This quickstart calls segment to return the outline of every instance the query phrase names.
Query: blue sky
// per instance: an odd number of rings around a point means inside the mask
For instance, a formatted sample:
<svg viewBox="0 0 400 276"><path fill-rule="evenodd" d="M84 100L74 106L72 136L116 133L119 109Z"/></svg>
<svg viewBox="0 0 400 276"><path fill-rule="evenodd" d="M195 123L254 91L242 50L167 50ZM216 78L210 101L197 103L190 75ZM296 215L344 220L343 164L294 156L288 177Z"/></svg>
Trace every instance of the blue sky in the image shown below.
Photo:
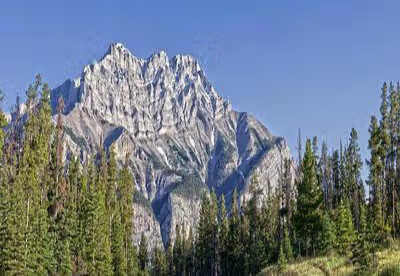
<svg viewBox="0 0 400 276"><path fill-rule="evenodd" d="M172 56L178 53L189 53L198 58L212 83L220 94L231 101L235 109L250 112L262 121L274 134L286 137L293 151L296 142L297 128L301 128L304 136L316 135L327 140L329 145L337 146L340 138L346 139L352 126L360 132L363 157L367 157L368 124L370 115L378 111L379 99L379 90L384 80L399 80L400 63L400 1L322 1L318 0L296 1L156 1L74 1L27 1L15 0L2 3L0 11L0 86L6 93L7 98L6 109L15 102L16 94L24 95L24 91L36 73L41 73L52 87L79 75L84 65L102 56L112 41L123 42L136 56L145 57L162 49Z"/></svg>

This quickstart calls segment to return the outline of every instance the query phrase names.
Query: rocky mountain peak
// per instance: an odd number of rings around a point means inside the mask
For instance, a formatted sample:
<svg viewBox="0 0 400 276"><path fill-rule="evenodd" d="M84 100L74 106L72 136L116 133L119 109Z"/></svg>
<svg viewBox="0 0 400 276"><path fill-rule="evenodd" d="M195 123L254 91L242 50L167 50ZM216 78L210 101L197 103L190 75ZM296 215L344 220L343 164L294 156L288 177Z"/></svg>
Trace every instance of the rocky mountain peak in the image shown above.
<svg viewBox="0 0 400 276"><path fill-rule="evenodd" d="M51 96L54 110L58 98L62 96L66 104L64 115L67 154L79 155L83 161L89 155L94 155L101 144L107 149L112 145L121 164L127 155L136 186L135 221L137 242L142 231L149 237L151 247L157 242L167 244L170 238L174 239L176 223L183 224L187 229L195 226L198 218L201 196L204 191L211 188L219 195L224 194L228 203L235 188L244 199L251 179L256 173L260 180L259 187L264 195L268 195L278 184L279 174L284 160L290 157L290 152L283 138L273 136L266 127L249 114L232 110L231 105L219 95L207 78L198 61L190 55L176 55L170 59L164 50L145 59L136 57L120 43L114 43L97 63L86 66L78 79L65 81L62 85L52 91Z"/></svg>
<svg viewBox="0 0 400 276"><path fill-rule="evenodd" d="M169 60L166 52L162 51L152 55L146 59L137 58L120 43L112 43L106 54L96 63L85 67L80 79L73 81L68 81L54 91L53 103L57 103L56 98L62 95L67 103L66 113L70 112L76 104L80 105L89 116L112 125L118 125L139 137L146 137L168 133L172 134L195 123L200 115L205 124L209 124L216 118L222 116L231 110L230 104L217 94L215 90L208 81L198 62L190 55L178 55Z"/></svg>

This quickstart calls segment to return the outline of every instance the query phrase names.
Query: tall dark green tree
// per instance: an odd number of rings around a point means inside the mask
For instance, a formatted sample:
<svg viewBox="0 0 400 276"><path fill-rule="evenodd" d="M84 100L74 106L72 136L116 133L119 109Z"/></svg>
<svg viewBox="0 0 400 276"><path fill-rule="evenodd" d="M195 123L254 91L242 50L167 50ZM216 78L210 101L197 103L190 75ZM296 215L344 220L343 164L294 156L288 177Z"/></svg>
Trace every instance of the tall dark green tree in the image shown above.
<svg viewBox="0 0 400 276"><path fill-rule="evenodd" d="M219 251L220 271L221 275L227 275L228 271L229 271L228 254L228 249L227 242L228 244L229 226L229 222L227 213L226 208L226 204L224 195L222 195L221 198L220 202L219 215L219 231L218 235L219 245Z"/></svg>
<svg viewBox="0 0 400 276"><path fill-rule="evenodd" d="M199 274L214 275L217 268L216 259L217 261L217 239L216 239L218 231L218 206L215 193L212 191L210 195L206 193L203 196L201 206L197 232L198 234L198 240L196 246L196 256L198 264Z"/></svg>
<svg viewBox="0 0 400 276"><path fill-rule="evenodd" d="M302 178L298 186L297 208L294 219L295 224L297 241L301 249L301 253L307 256L314 255L317 253L315 244L313 241L317 239L317 236L321 228L323 195L317 177L315 156L311 147L311 141L307 139L304 157L302 164Z"/></svg>
<svg viewBox="0 0 400 276"><path fill-rule="evenodd" d="M334 224L329 213L329 211L325 211L322 218L321 231L319 237L318 236L319 249L322 254L325 254L329 252L334 249L336 242L336 232Z"/></svg>
<svg viewBox="0 0 400 276"><path fill-rule="evenodd" d="M185 269L184 260L184 237L181 236L181 228L179 224L177 224L176 227L176 232L175 230L176 235L173 250L173 255L175 270L175 275L179 276L180 275L184 275L184 267Z"/></svg>
<svg viewBox="0 0 400 276"><path fill-rule="evenodd" d="M227 249L227 260L230 265L228 268L228 275L235 275L240 269L240 258L242 250L242 246L240 240L240 215L239 210L238 195L236 189L235 189L232 195L231 204L231 212L229 222L229 229L227 243L226 245Z"/></svg>
<svg viewBox="0 0 400 276"><path fill-rule="evenodd" d="M113 217L112 223L111 236L112 234L111 241L111 247L112 259L113 271L114 275L127 275L127 261L124 255L124 229L121 220L121 212L116 212Z"/></svg>
<svg viewBox="0 0 400 276"><path fill-rule="evenodd" d="M368 183L370 187L370 215L373 232L377 234L377 241L383 241L386 234L382 198L383 200L384 186L384 162L382 159L382 152L383 150L381 142L381 134L376 117L372 116L369 129L370 136L369 143L369 148L371 153L371 157L368 163L370 169Z"/></svg>
<svg viewBox="0 0 400 276"><path fill-rule="evenodd" d="M133 205L134 185L134 181L131 174L129 170L129 156L127 153L123 167L120 171L118 187L119 201L119 207L121 214L121 222L124 229L123 239L124 257L126 259L127 267L127 271L128 275L134 275L138 270L138 263L136 249L133 243L132 238L132 234L134 230L132 219L134 214Z"/></svg>
<svg viewBox="0 0 400 276"><path fill-rule="evenodd" d="M350 208L350 204L346 201L342 201L340 205L339 205L336 224L337 226L337 247L340 253L345 254L349 253L352 244L355 240L356 236L356 232L355 232L351 213Z"/></svg>
<svg viewBox="0 0 400 276"><path fill-rule="evenodd" d="M342 182L340 169L341 169L340 161L341 161L340 157L339 152L338 150L335 150L332 155L332 179L333 191L332 208L336 209L339 205L341 201L341 186L342 188L341 182L341 180Z"/></svg>
<svg viewBox="0 0 400 276"><path fill-rule="evenodd" d="M345 153L346 154L345 169L346 170L344 182L344 194L347 201L350 202L350 206L352 214L353 222L356 228L359 229L360 211L360 205L364 204L364 194L363 183L361 179L361 173L362 163L361 159L360 148L358 144L358 133L353 127L350 134L349 143Z"/></svg>
<svg viewBox="0 0 400 276"><path fill-rule="evenodd" d="M148 245L146 236L142 233L140 242L139 253L139 257L138 255L140 268L143 272L144 271L148 269L149 256L148 251Z"/></svg>
<svg viewBox="0 0 400 276"><path fill-rule="evenodd" d="M388 86L386 82L382 85L381 94L381 99L380 112L381 116L379 124L379 129L380 147L379 154L383 164L382 172L382 176L385 182L382 188L382 204L384 220L386 223L387 219L388 197L387 184L390 180L388 152L390 151L391 144L390 135L390 122L389 113L388 90Z"/></svg>
<svg viewBox="0 0 400 276"><path fill-rule="evenodd" d="M262 268L265 264L266 257L265 255L265 251L262 239L262 232L263 232L261 216L259 205L260 205L260 200L259 196L261 192L259 188L259 182L258 178L255 174L251 180L250 187L250 198L244 211L249 225L248 237L248 241L244 241L248 248L249 262L249 273L253 275L257 274Z"/></svg>

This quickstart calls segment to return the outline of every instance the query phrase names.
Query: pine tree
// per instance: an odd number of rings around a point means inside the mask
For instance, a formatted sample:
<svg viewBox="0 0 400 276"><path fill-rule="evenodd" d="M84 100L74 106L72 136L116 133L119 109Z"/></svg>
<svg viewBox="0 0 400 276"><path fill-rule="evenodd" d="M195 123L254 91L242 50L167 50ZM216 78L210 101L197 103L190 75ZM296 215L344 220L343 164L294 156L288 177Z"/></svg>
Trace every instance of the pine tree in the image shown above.
<svg viewBox="0 0 400 276"><path fill-rule="evenodd" d="M232 195L231 208L231 215L229 221L229 229L227 243L227 257L229 265L227 275L233 275L239 271L240 271L240 258L242 250L242 246L240 242L240 217L238 201L238 197L236 189L235 189Z"/></svg>
<svg viewBox="0 0 400 276"><path fill-rule="evenodd" d="M104 275L112 274L112 265L111 242L111 225L110 221L112 214L110 204L111 199L116 195L114 194L110 194L108 190L108 175L107 173L108 169L104 151L102 150L100 153L100 167L98 172L97 179L95 195L97 204L96 225L96 239L98 243L98 248L96 251L96 264L95 262L96 271Z"/></svg>
<svg viewBox="0 0 400 276"><path fill-rule="evenodd" d="M181 234L181 229L179 224L177 224L175 234L176 232L176 236L173 249L173 255L175 271L175 275L179 276L184 274L184 267L183 263L184 259L183 252L183 242Z"/></svg>
<svg viewBox="0 0 400 276"><path fill-rule="evenodd" d="M341 201L341 185L340 160L339 151L335 150L332 155L332 173L333 191L332 208L335 209L338 207Z"/></svg>
<svg viewBox="0 0 400 276"><path fill-rule="evenodd" d="M302 158L303 154L302 149L302 140L301 131L299 127L298 132L297 144L298 160L298 164L299 164L298 168L300 168L300 164L302 163ZM300 175L300 170L298 170L297 175L298 178Z"/></svg>
<svg viewBox="0 0 400 276"><path fill-rule="evenodd" d="M293 260L293 252L292 247L288 230L288 227L285 227L283 231L282 247L285 255L286 260L290 262L291 261Z"/></svg>
<svg viewBox="0 0 400 276"><path fill-rule="evenodd" d="M85 264L85 269L89 273L95 272L95 260L96 246L98 241L96 239L96 223L98 208L96 201L95 193L96 189L95 178L95 170L93 160L89 160L88 165L87 172L83 175L82 182L82 200L83 202L81 211L79 216L82 224L81 228L83 232L82 235L82 244L83 242L82 254Z"/></svg>
<svg viewBox="0 0 400 276"><path fill-rule="evenodd" d="M34 271L36 272L49 273L54 272L54 253L53 255L54 236L49 234L49 223L47 215L47 211L49 204L47 197L49 182L49 177L47 170L49 162L50 148L50 144L53 127L51 119L51 111L49 95L50 91L47 84L41 84L41 76L37 75L35 82L28 90L28 101L30 100L28 112L28 118L24 126L24 132L23 149L16 181L24 183L24 195L25 213L22 217L24 218L25 246L25 261L24 268L27 273ZM39 90L41 91L41 96L40 101L35 100Z"/></svg>
<svg viewBox="0 0 400 276"><path fill-rule="evenodd" d="M71 156L71 159L68 168L68 183L69 191L68 202L66 207L67 213L67 222L69 226L70 236L69 246L71 255L71 259L73 264L77 271L81 271L81 258L83 255L82 249L83 247L83 232L82 226L83 219L81 216L82 205L83 201L82 192L83 191L82 184L82 179L83 177L81 173L79 160L75 156Z"/></svg>
<svg viewBox="0 0 400 276"><path fill-rule="evenodd" d="M127 271L127 261L124 255L124 231L123 226L121 220L121 212L116 212L113 218L112 225L112 239L111 237L112 244L111 249L112 257L113 271L114 275L126 275Z"/></svg>
<svg viewBox="0 0 400 276"><path fill-rule="evenodd" d="M398 145L399 135L398 137L399 129L399 96L398 92L394 89L394 85L390 83L389 93L390 91L389 100L390 110L388 115L389 133L390 143L388 148L387 159L387 181L386 185L387 195L387 203L388 223L392 231L392 237L397 233L396 213L398 196L396 186L396 157L398 153Z"/></svg>
<svg viewBox="0 0 400 276"><path fill-rule="evenodd" d="M249 225L248 240L242 241L248 246L249 264L249 269L250 274L254 275L258 273L262 268L265 264L265 259L266 259L264 246L261 238L263 229L262 229L260 209L259 208L259 203L260 201L259 196L261 193L260 189L258 188L259 184L258 178L255 174L251 180L250 187L250 198L244 211L244 215L245 215ZM287 183L284 183L285 188Z"/></svg>
<svg viewBox="0 0 400 276"><path fill-rule="evenodd" d="M369 178L368 183L370 187L371 195L370 194L371 208L371 222L373 226L373 231L376 235L376 239L378 242L382 242L386 235L384 218L383 211L382 196L384 189L384 185L383 181L384 177L384 163L382 160L382 154L381 137L381 133L378 126L377 119L373 116L371 120L369 131L370 135L369 144L369 148L371 152L371 158L368 163L370 169L369 174Z"/></svg>
<svg viewBox="0 0 400 276"><path fill-rule="evenodd" d="M217 250L217 241L216 239L218 231L218 206L215 193L211 191L211 195L205 194L203 195L200 212L200 216L198 224L198 241L196 245L196 258L198 262L199 266L199 273L204 274L214 274L216 270Z"/></svg>
<svg viewBox="0 0 400 276"><path fill-rule="evenodd" d="M147 270L148 263L149 259L148 250L147 240L146 236L142 233L140 242L139 253L139 261L140 269L143 271Z"/></svg>
<svg viewBox="0 0 400 276"><path fill-rule="evenodd" d="M388 154L390 150L391 145L390 144L390 134L389 129L390 125L389 118L388 88L386 81L381 90L381 105L380 107L381 119L379 123L379 134L380 146L379 155L382 162L382 177L384 180L384 184L382 187L382 206L384 218L384 221L387 221L388 197L387 188L386 183L390 182L389 179L389 163Z"/></svg>
<svg viewBox="0 0 400 276"><path fill-rule="evenodd" d="M334 247L336 243L336 236L334 224L333 224L329 214L326 210L323 215L322 220L321 231L319 239L318 238L320 252L324 254L329 253Z"/></svg>
<svg viewBox="0 0 400 276"><path fill-rule="evenodd" d="M332 171L332 161L329 155L328 151L328 147L325 141L323 141L321 149L321 156L319 164L320 173L320 180L324 195L324 204L327 210L328 209L332 209L333 203L333 194Z"/></svg>
<svg viewBox="0 0 400 276"><path fill-rule="evenodd" d="M73 267L72 264L72 259L70 245L71 237L71 233L69 230L68 215L68 211L64 211L63 213L58 216L57 222L52 221L53 228L55 228L53 234L56 235L55 255L57 263L57 267L56 272L62 275L71 275Z"/></svg>
<svg viewBox="0 0 400 276"><path fill-rule="evenodd" d="M261 234L261 238L265 248L265 258L268 263L275 263L279 252L280 243L281 239L282 229L284 225L281 220L281 199L279 194L272 195L264 201L261 210L261 224L263 230Z"/></svg>
<svg viewBox="0 0 400 276"><path fill-rule="evenodd" d="M315 246L312 241L316 239L320 230L322 217L321 214L322 203L323 201L322 192L317 179L315 157L312 151L309 138L306 143L306 147L302 165L302 178L298 186L297 208L294 219L295 223L296 233L301 250L306 256L315 255Z"/></svg>
<svg viewBox="0 0 400 276"><path fill-rule="evenodd" d="M25 246L25 234L23 230L25 226L24 221L20 219L24 214L23 184L18 180L13 183L13 188L8 191L2 187L4 197L2 200L2 221L1 242L3 246L1 252L1 272L5 274L16 275L22 275L26 273L25 263L26 265Z"/></svg>
<svg viewBox="0 0 400 276"><path fill-rule="evenodd" d="M239 263L238 270L237 271L239 275L249 275L250 273L250 267L251 263L250 256L250 246L249 242L250 238L250 225L248 217L246 215L242 215L240 218L240 228L239 226L240 241L241 251L240 249Z"/></svg>
<svg viewBox="0 0 400 276"><path fill-rule="evenodd" d="M133 205L134 183L133 179L128 167L129 163L128 155L127 153L125 162L123 167L120 171L118 187L120 196L119 201L121 216L121 221L124 228L124 255L126 260L127 266L127 271L128 275L133 275L138 269L138 262L137 258L136 249L133 244L132 238L132 234L134 230L132 220L133 214Z"/></svg>
<svg viewBox="0 0 400 276"><path fill-rule="evenodd" d="M359 226L360 205L364 203L364 193L363 184L361 178L361 172L362 164L360 150L358 143L358 134L356 130L352 128L349 140L349 144L346 150L346 160L345 164L346 176L344 180L344 191L346 199L350 202L350 206L354 225L358 230Z"/></svg>
<svg viewBox="0 0 400 276"><path fill-rule="evenodd" d="M104 193L105 189L105 185L100 176L95 177L96 173L93 160L90 160L87 175L83 180L82 184L83 192L83 208L82 212L84 235L84 260L89 274L100 273L103 275L108 275L112 274L112 264L111 249L108 218L105 205L105 197Z"/></svg>
<svg viewBox="0 0 400 276"><path fill-rule="evenodd" d="M352 244L352 255L351 259L353 263L356 267L356 271L360 274L370 271L372 268L377 266L375 254L372 247L370 237L371 239L371 233L368 225L367 224L366 215L366 211L364 206L362 206L360 216L360 229L357 235L356 241Z"/></svg>
<svg viewBox="0 0 400 276"><path fill-rule="evenodd" d="M194 259L195 253L194 248L195 250L194 241L194 237L193 230L191 227L189 230L189 234L186 242L185 255L186 260L185 262L186 266L185 270L188 276L193 275L194 275L195 262Z"/></svg>
<svg viewBox="0 0 400 276"><path fill-rule="evenodd" d="M346 254L349 252L350 248L356 237L350 209L348 202L341 201L343 202L339 205L336 226L337 224L337 248L341 254Z"/></svg>
<svg viewBox="0 0 400 276"><path fill-rule="evenodd" d="M118 188L118 171L114 148L112 145L109 149L109 156L108 161L106 167L107 167L106 172L107 176L106 185L106 207L108 214L109 218L110 232L111 232L113 218L117 212L121 211L117 209L117 194L116 192Z"/></svg>
<svg viewBox="0 0 400 276"><path fill-rule="evenodd" d="M226 209L225 197L222 195L220 200L219 225L219 231L218 235L219 245L219 251L220 271L221 275L227 275L229 265L228 260L228 251L227 247L229 230L229 223L227 214Z"/></svg>

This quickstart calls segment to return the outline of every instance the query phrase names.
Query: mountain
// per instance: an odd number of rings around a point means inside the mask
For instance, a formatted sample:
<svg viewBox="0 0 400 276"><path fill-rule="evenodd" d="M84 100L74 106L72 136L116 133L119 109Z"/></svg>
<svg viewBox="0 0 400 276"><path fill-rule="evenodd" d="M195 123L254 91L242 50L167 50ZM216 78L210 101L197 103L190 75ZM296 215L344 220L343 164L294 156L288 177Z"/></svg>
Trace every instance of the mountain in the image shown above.
<svg viewBox="0 0 400 276"><path fill-rule="evenodd" d="M256 173L260 181L259 187L266 197L278 184L278 179L284 159L291 157L287 144L283 138L273 136L264 125L247 113L233 110L231 104L219 96L206 77L198 62L190 55L178 55L169 59L166 53L162 51L145 59L136 57L120 43L114 43L97 63L85 66L80 78L65 81L62 85L52 90L51 99L54 111L59 97L64 97L65 107L63 116L65 127L66 155L73 154L80 156L83 161L95 153L102 144L105 148L113 147L121 165L127 156L137 190L135 197L135 239L138 243L142 231L148 236L151 246L162 243L167 244L170 238L174 238L175 225L180 222L187 228L195 226L198 218L201 194L208 189L214 189L218 195L224 194L228 203L234 189L238 190L242 200L246 197L250 180Z"/></svg>

